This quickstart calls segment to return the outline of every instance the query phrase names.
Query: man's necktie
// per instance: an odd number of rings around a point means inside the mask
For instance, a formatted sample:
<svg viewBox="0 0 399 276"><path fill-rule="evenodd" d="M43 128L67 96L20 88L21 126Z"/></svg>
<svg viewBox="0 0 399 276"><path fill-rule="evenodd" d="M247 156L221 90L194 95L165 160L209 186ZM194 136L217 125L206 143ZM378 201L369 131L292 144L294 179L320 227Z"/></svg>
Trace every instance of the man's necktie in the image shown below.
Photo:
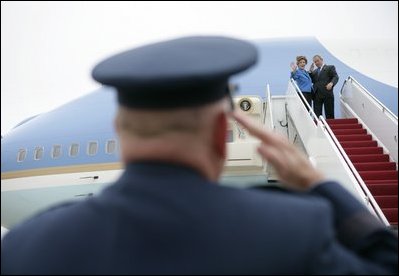
<svg viewBox="0 0 399 276"><path fill-rule="evenodd" d="M316 71L318 77L320 73L320 68L317 68Z"/></svg>

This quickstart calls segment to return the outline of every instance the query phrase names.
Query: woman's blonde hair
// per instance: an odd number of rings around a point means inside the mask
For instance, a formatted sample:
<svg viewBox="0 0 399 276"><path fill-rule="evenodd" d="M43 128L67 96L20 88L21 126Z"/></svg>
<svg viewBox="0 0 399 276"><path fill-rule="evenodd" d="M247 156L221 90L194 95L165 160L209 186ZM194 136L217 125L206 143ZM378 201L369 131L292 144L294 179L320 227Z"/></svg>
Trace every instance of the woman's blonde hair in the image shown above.
<svg viewBox="0 0 399 276"><path fill-rule="evenodd" d="M299 63L300 62L298 61L305 60L305 64L307 64L307 60L306 56L297 56L296 59L298 65Z"/></svg>

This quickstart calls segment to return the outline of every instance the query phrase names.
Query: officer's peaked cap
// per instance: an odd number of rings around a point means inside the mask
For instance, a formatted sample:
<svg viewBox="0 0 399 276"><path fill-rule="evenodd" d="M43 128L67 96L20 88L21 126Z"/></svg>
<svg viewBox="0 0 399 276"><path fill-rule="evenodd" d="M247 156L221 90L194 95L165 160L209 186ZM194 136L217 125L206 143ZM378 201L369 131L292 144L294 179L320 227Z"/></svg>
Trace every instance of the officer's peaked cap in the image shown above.
<svg viewBox="0 0 399 276"><path fill-rule="evenodd" d="M110 57L96 65L92 72L93 78L102 84L115 87L118 92L118 100L121 105L136 108L173 108L203 105L221 99L229 93L228 80L230 76L245 70L257 62L257 51L254 45L245 41L231 38L215 36L199 36L197 37L185 37L147 45L123 52Z"/></svg>

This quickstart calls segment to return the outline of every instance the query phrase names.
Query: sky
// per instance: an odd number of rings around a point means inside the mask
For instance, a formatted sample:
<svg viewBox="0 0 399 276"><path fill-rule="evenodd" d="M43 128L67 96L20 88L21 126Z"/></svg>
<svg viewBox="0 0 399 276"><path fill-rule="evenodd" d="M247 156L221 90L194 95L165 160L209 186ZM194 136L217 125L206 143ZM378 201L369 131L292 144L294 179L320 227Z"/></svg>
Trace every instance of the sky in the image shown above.
<svg viewBox="0 0 399 276"><path fill-rule="evenodd" d="M69 101L89 93L101 86L91 78L91 69L101 60L113 54L144 44L187 35L220 35L252 40L271 38L301 36L314 36L320 39L386 39L398 44L398 1L379 2L375 1L353 2L349 1L335 2L252 2L248 1L160 2L98 2L94 1L72 2L27 2L1 1L1 135L5 134L14 126L24 119L53 109Z"/></svg>

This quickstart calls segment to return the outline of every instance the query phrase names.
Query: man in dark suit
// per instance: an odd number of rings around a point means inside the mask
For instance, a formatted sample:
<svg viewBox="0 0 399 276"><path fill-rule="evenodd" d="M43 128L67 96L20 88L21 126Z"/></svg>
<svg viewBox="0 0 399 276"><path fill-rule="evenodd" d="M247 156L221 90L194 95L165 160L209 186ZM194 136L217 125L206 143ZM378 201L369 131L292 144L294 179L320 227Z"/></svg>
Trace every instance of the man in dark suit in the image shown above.
<svg viewBox="0 0 399 276"><path fill-rule="evenodd" d="M336 71L335 66L329 65L324 64L323 58L319 55L315 55L313 58L313 62L311 66L309 74L310 74L313 83L314 99L314 108L315 114L319 117L322 113L322 108L324 104L325 117L328 119L334 119L334 97L333 88L337 83L339 79L338 75ZM316 70L313 70L315 64L316 66Z"/></svg>
<svg viewBox="0 0 399 276"><path fill-rule="evenodd" d="M12 229L2 240L1 274L253 274L372 274L397 273L398 258L397 238L360 203L339 184L325 179L296 148L286 140L256 125L243 115L231 112L231 98L228 87L228 77L252 66L257 60L257 49L249 42L221 37L189 37L149 45L118 54L98 64L93 71L93 76L98 82L116 87L119 107L115 122L120 141L121 157L126 166L125 171L118 181L103 191L100 195L79 203L64 204L43 213ZM294 188L296 192L244 190L219 186L217 182L222 172L226 155L226 132L230 115L243 125L248 132L262 140L258 152L272 164L287 187Z"/></svg>

